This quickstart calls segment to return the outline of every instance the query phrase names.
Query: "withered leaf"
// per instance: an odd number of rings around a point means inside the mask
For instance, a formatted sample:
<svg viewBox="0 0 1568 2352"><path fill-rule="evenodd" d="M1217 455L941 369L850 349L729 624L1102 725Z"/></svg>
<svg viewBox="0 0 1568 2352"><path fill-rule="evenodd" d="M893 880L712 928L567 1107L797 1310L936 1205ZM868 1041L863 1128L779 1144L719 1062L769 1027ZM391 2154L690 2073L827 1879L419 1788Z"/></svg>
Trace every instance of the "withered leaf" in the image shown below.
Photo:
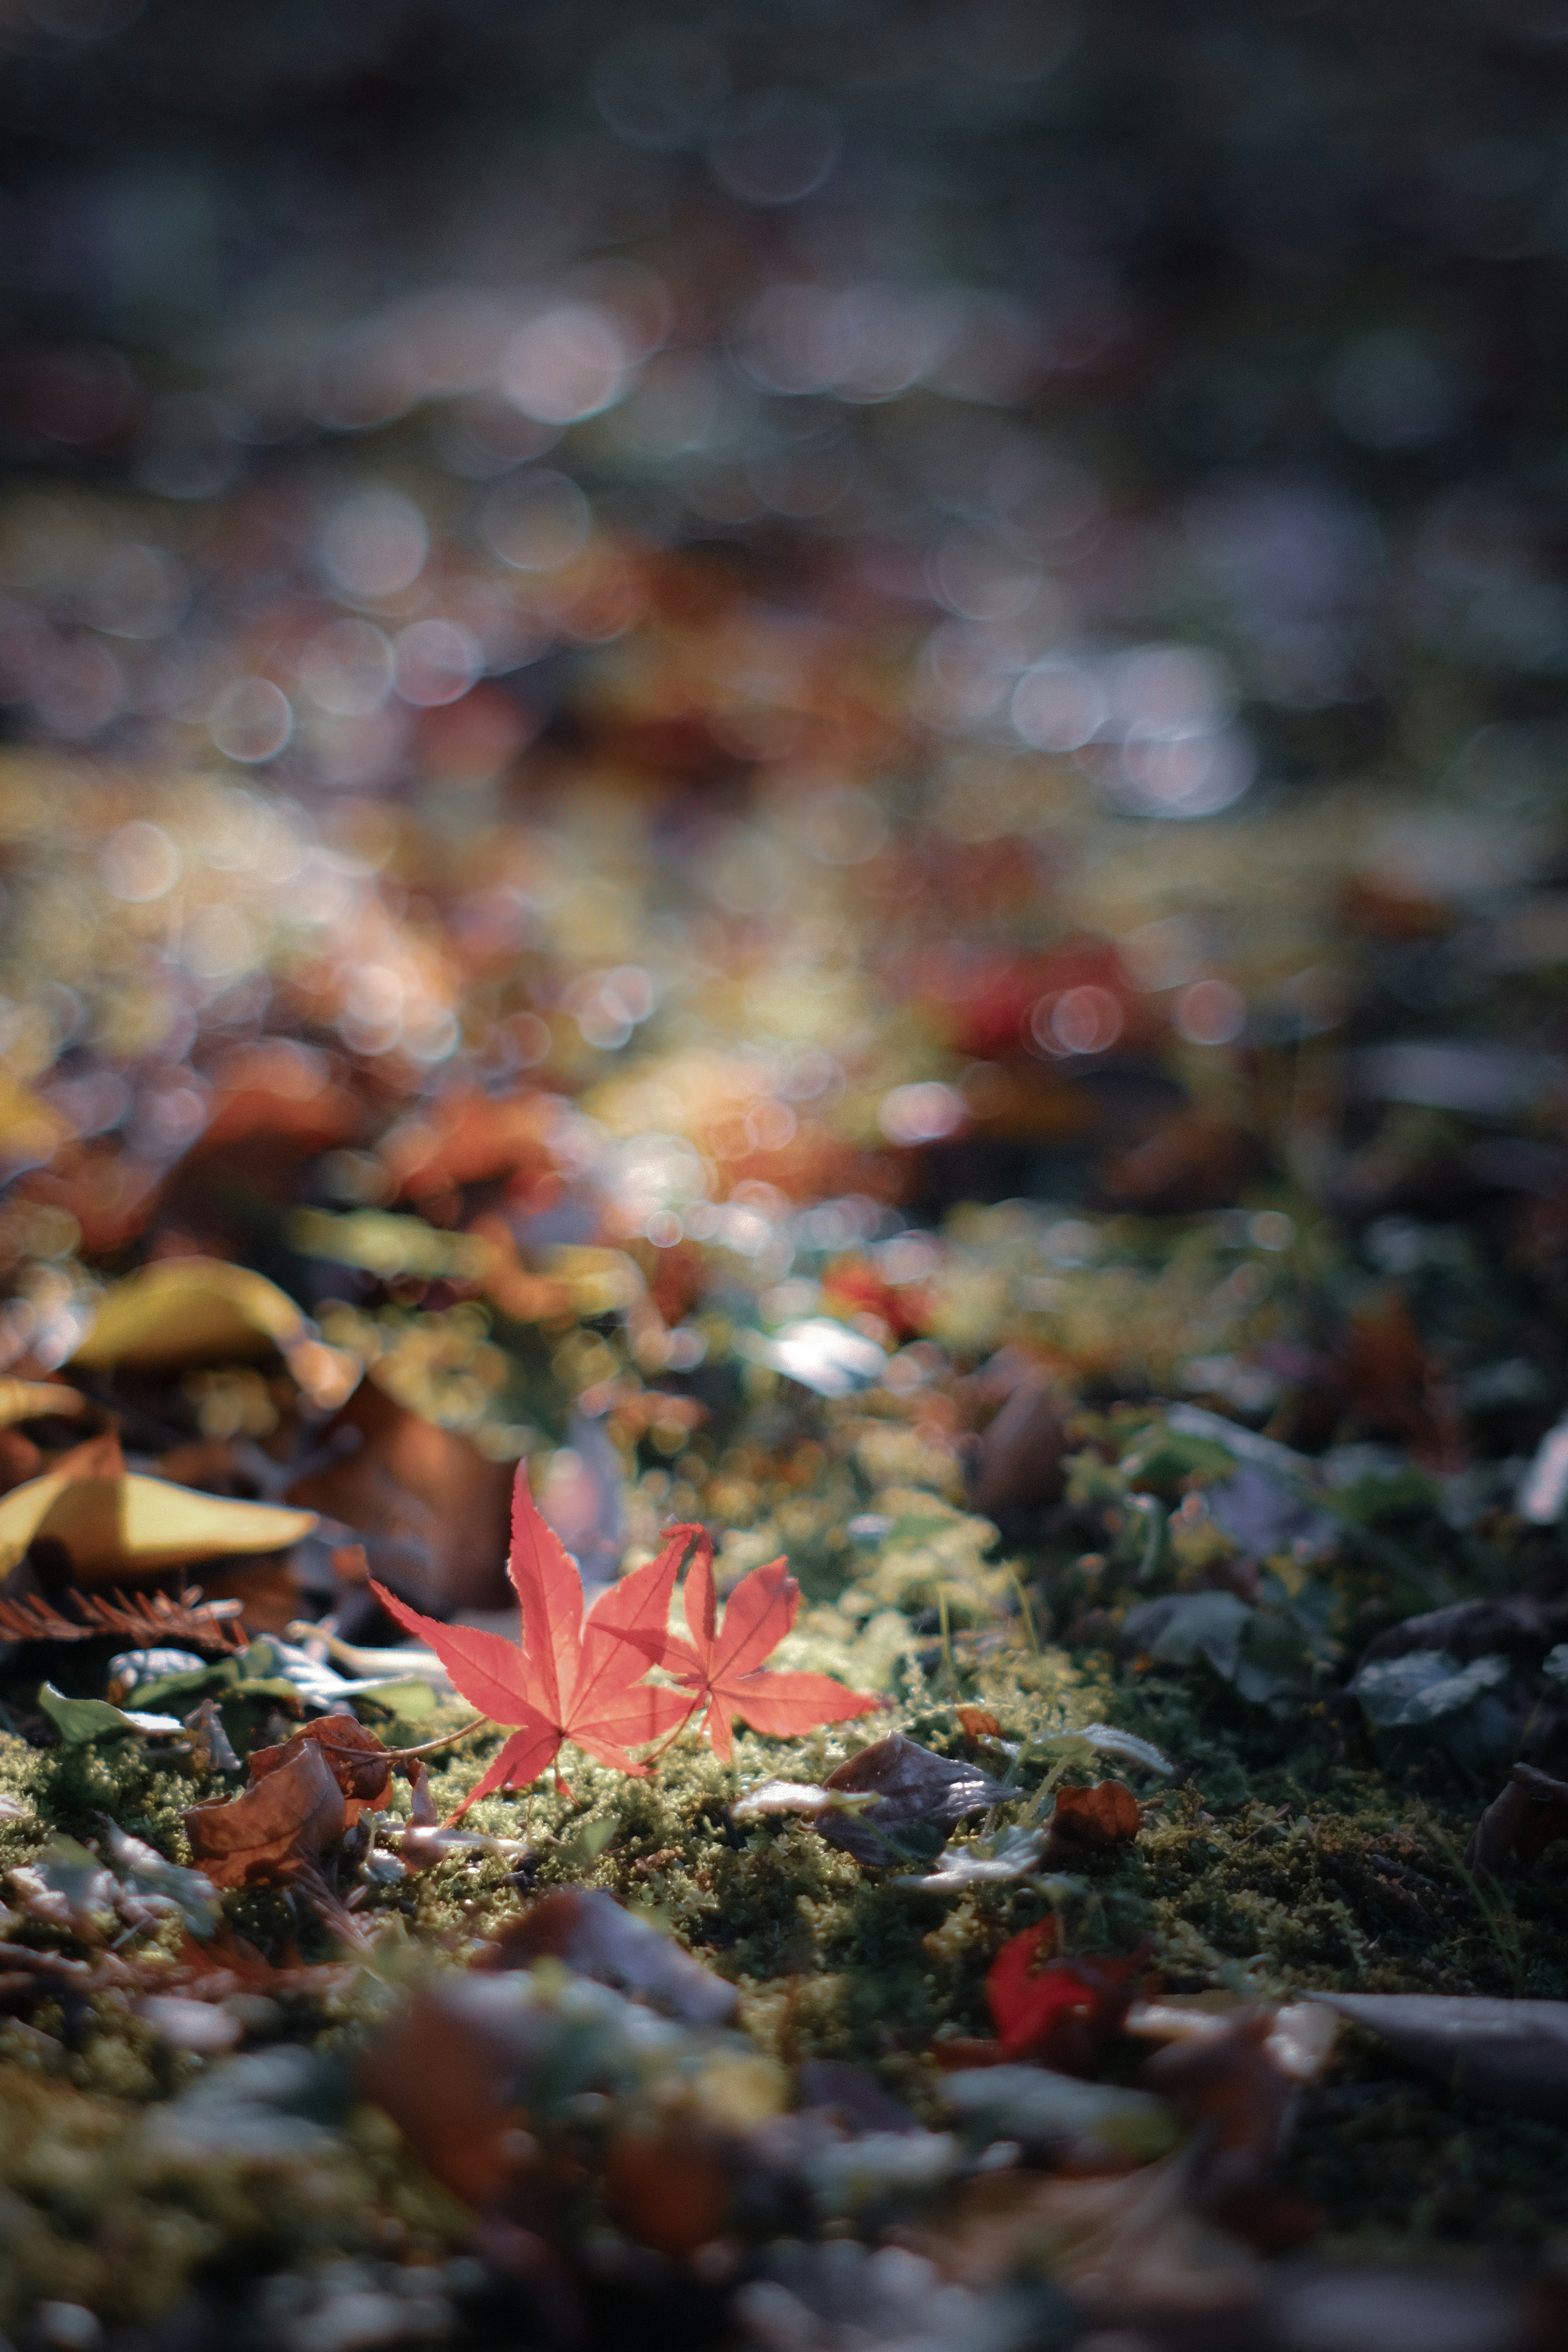
<svg viewBox="0 0 1568 2352"><path fill-rule="evenodd" d="M291 1758L279 1761L237 1797L192 1807L183 1816L195 1861L215 1885L225 1889L290 1878L343 1833L348 1820L347 1802L338 1780L318 1741L300 1738Z"/></svg>
<svg viewBox="0 0 1568 2352"><path fill-rule="evenodd" d="M1463 1857L1468 1869L1498 1875L1511 1859L1519 1868L1529 1870L1552 1841L1568 1836L1568 1784L1526 1764L1515 1765L1501 1792L1481 1815Z"/></svg>
<svg viewBox="0 0 1568 2352"><path fill-rule="evenodd" d="M330 1714L309 1722L285 1742L253 1751L249 1760L249 1780L252 1788L290 1764L310 1746L322 1757L344 1800L344 1826L353 1827L365 1808L380 1805L390 1786L393 1759L378 1737L351 1715Z"/></svg>
<svg viewBox="0 0 1568 2352"><path fill-rule="evenodd" d="M1110 1852L1136 1839L1142 1823L1142 1811L1131 1790L1120 1780L1107 1780L1089 1788L1064 1786L1058 1790L1049 1825L1052 1857L1058 1860L1089 1852Z"/></svg>
<svg viewBox="0 0 1568 2352"><path fill-rule="evenodd" d="M873 1794L879 1800L867 1819L852 1818L836 1811L818 1817L820 1833L867 1866L881 1866L899 1857L880 1832L896 1833L918 1827L947 1831L968 1816L1008 1797L1010 1790L973 1765L942 1758L900 1733L893 1733L847 1759L828 1775L824 1787L836 1791Z"/></svg>
<svg viewBox="0 0 1568 2352"><path fill-rule="evenodd" d="M547 1893L505 1929L479 1966L494 1971L525 1968L545 1955L561 1960L576 1974L591 1977L699 2025L721 2025L732 2015L739 1998L736 1990L686 1952L675 1939L625 1909L610 1894L602 1890L577 1888Z"/></svg>
<svg viewBox="0 0 1568 2352"><path fill-rule="evenodd" d="M1438 2079L1447 2087L1519 2114L1561 2124L1568 2121L1568 2002L1465 1996L1412 1995L1361 1995L1321 1993L1310 1997L1328 2003L1342 2015L1381 2035L1408 2064Z"/></svg>
<svg viewBox="0 0 1568 2352"><path fill-rule="evenodd" d="M990 1710L973 1706L962 1706L957 1710L958 1720L966 1737L973 1741L984 1738L1000 1738L1002 1731L1000 1721Z"/></svg>

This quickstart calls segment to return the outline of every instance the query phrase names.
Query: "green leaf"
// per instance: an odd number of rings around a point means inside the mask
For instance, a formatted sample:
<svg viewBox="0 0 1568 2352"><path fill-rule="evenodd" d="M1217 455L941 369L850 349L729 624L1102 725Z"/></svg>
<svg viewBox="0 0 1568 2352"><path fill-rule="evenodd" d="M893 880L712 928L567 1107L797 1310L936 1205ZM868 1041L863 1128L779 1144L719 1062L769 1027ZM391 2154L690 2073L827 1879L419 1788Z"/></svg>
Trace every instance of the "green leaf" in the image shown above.
<svg viewBox="0 0 1568 2352"><path fill-rule="evenodd" d="M178 1717L122 1709L100 1699L69 1698L46 1681L40 1687L37 1700L43 1712L56 1724L66 1745L83 1745L101 1738L133 1733L142 1736L180 1734L184 1727Z"/></svg>

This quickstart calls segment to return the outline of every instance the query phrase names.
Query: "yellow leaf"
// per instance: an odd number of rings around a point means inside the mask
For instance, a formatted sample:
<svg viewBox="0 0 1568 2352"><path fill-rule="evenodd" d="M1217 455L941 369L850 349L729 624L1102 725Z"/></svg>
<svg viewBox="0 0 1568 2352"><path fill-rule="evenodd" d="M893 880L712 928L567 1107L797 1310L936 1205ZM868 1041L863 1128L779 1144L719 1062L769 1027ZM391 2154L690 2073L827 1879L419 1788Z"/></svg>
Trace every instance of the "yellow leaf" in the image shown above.
<svg viewBox="0 0 1568 2352"><path fill-rule="evenodd" d="M216 1557L276 1551L309 1534L317 1523L314 1512L220 1497L134 1473L109 1478L74 1479L57 1474L27 1482L0 1500L0 1567L14 1564L36 1538L46 1535L67 1545L77 1578L105 1584Z"/></svg>
<svg viewBox="0 0 1568 2352"><path fill-rule="evenodd" d="M167 1371L191 1365L281 1355L312 1402L334 1410L351 1393L360 1373L356 1360L325 1345L292 1300L277 1286L249 1268L195 1255L156 1261L110 1287L72 1361L90 1369Z"/></svg>
<svg viewBox="0 0 1568 2352"><path fill-rule="evenodd" d="M26 1420L50 1414L71 1418L82 1412L86 1402L80 1392L60 1382L33 1381L0 1375L0 1428L8 1428Z"/></svg>

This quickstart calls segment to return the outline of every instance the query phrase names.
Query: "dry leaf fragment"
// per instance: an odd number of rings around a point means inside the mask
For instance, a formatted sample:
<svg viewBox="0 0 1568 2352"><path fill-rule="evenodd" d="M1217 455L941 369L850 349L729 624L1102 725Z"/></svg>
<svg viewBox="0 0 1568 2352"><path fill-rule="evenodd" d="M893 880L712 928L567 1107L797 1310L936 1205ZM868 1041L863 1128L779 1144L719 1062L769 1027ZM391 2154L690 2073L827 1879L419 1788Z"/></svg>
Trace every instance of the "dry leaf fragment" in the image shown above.
<svg viewBox="0 0 1568 2352"><path fill-rule="evenodd" d="M1064 1786L1058 1790L1049 1824L1048 1857L1052 1860L1077 1859L1089 1853L1109 1853L1135 1841L1142 1824L1142 1811L1131 1792L1121 1781L1108 1780L1089 1788Z"/></svg>
<svg viewBox="0 0 1568 2352"><path fill-rule="evenodd" d="M9 1430L20 1423L51 1416L78 1417L86 1410L87 1400L81 1392L62 1381L33 1381L11 1376L0 1377L0 1429Z"/></svg>
<svg viewBox="0 0 1568 2352"><path fill-rule="evenodd" d="M606 1891L579 1888L556 1890L542 1896L505 1929L478 1966L490 1970L526 1968L543 1956L558 1958L576 1974L591 1977L699 2025L721 2025L733 2014L739 1997L736 1990L693 1958L673 1938L630 1913Z"/></svg>
<svg viewBox="0 0 1568 2352"><path fill-rule="evenodd" d="M996 1738L1002 1737L1002 1727L999 1719L988 1709L972 1706L962 1706L957 1710L958 1720L967 1738L973 1740L987 1738Z"/></svg>
<svg viewBox="0 0 1568 2352"><path fill-rule="evenodd" d="M1317 1994L1309 1996L1382 2036L1406 2063L1452 2089L1518 2114L1561 2124L1568 2121L1568 2002L1465 1996Z"/></svg>
<svg viewBox="0 0 1568 2352"><path fill-rule="evenodd" d="M1321 2218L1301 2200L1282 2196L1272 2180L1295 2095L1296 2083L1274 2057L1275 2013L1265 2006L1233 2011L1215 2032L1168 2044L1147 2062L1142 2074L1146 2086L1166 2098L1202 2136L1194 2153L1194 2190L1205 2209L1268 2250L1279 2250L1310 2234Z"/></svg>

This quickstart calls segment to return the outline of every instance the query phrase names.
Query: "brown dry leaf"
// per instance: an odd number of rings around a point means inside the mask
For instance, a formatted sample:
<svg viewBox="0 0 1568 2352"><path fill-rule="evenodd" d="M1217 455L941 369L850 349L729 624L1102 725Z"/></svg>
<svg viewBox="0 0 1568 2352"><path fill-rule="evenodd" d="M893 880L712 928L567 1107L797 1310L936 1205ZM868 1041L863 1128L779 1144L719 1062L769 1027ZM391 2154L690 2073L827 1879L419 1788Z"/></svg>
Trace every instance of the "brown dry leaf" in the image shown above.
<svg viewBox="0 0 1568 2352"><path fill-rule="evenodd" d="M490 1460L457 1431L441 1428L393 1400L371 1372L322 1434L323 1451L335 1442L344 1449L339 1458L299 1479L288 1490L288 1501L342 1521L369 1544L375 1572L428 1613L447 1617L458 1609L500 1610L514 1601L505 1575L514 1465Z"/></svg>
<svg viewBox="0 0 1568 2352"><path fill-rule="evenodd" d="M195 1862L216 1886L229 1888L290 1879L343 1833L349 1817L343 1791L318 1741L301 1739L293 1757L271 1769L237 1797L189 1808L183 1818Z"/></svg>
<svg viewBox="0 0 1568 2352"><path fill-rule="evenodd" d="M605 2199L614 2219L640 2244L676 2260L683 2260L719 2236L733 2199L736 2182L733 2151L696 2122L676 2117L657 2129L626 2129L617 2134L607 2149L605 2172Z"/></svg>
<svg viewBox="0 0 1568 2352"><path fill-rule="evenodd" d="M837 1811L823 1813L816 1823L822 1835L868 1866L880 1866L898 1858L878 1832L924 1825L948 1830L968 1816L1005 1799L1011 1792L977 1767L938 1756L898 1732L857 1753L827 1776L824 1787L840 1792L874 1794L879 1801L865 1819Z"/></svg>
<svg viewBox="0 0 1568 2352"><path fill-rule="evenodd" d="M1203 2208L1268 2251L1279 2251L1309 2236L1321 2222L1315 2209L1278 2190L1273 2179L1297 2084L1275 2056L1276 2011L1260 2006L1237 2011L1215 2030L1166 2044L1143 2067L1141 2084L1168 2100L1199 2135L1193 2154L1193 2191Z"/></svg>
<svg viewBox="0 0 1568 2352"><path fill-rule="evenodd" d="M988 1517L1042 1508L1058 1498L1062 1491L1066 1423L1061 1402L1046 1376L1034 1366L1023 1367L1004 1403L980 1436L968 1442L964 1466L971 1507Z"/></svg>
<svg viewBox="0 0 1568 2352"><path fill-rule="evenodd" d="M1529 1871L1553 1841L1568 1836L1568 1784L1526 1764L1514 1765L1504 1789L1481 1815L1463 1857L1471 1871L1500 1874L1511 1860L1517 1868Z"/></svg>
<svg viewBox="0 0 1568 2352"><path fill-rule="evenodd" d="M1065 1786L1058 1790L1051 1820L1047 1858L1055 1863L1091 1852L1110 1852L1135 1840L1142 1823L1142 1811L1131 1790L1119 1780L1109 1779L1089 1788Z"/></svg>
<svg viewBox="0 0 1568 2352"><path fill-rule="evenodd" d="M973 1741L984 1738L1001 1738L1002 1728L999 1719L988 1709L973 1706L962 1706L957 1710L958 1720L966 1737Z"/></svg>
<svg viewBox="0 0 1568 2352"><path fill-rule="evenodd" d="M599 1889L556 1890L542 1896L505 1929L478 1967L491 1970L528 1968L540 1957L554 1957L577 1974L590 1977L700 2025L722 2025L733 2013L739 1998L736 1989L693 1958L675 1939L630 1913L612 1895Z"/></svg>
<svg viewBox="0 0 1568 2352"><path fill-rule="evenodd" d="M313 1746L323 1758L344 1800L344 1827L353 1828L366 1807L377 1807L386 1796L391 1779L394 1759L377 1736L351 1715L331 1714L311 1720L285 1742L251 1752L247 1778L252 1788L292 1763L307 1747Z"/></svg>

